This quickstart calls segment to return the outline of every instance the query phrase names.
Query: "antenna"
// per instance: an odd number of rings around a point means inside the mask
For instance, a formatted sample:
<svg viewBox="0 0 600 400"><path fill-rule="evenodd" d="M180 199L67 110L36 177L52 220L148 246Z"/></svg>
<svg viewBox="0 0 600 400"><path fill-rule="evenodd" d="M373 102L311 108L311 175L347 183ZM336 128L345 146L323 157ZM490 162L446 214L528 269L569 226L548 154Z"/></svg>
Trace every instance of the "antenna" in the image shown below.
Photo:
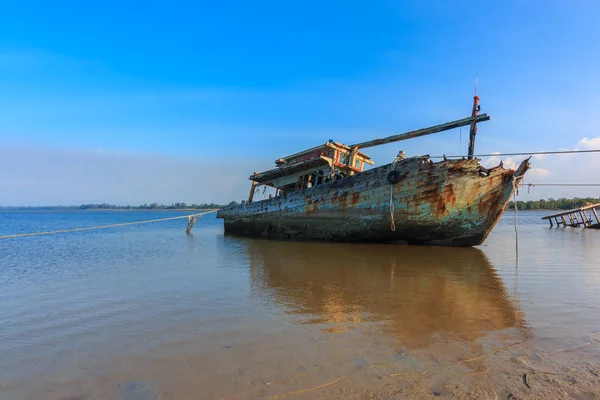
<svg viewBox="0 0 600 400"><path fill-rule="evenodd" d="M478 78L476 78L474 92L474 96L478 95L477 94Z"/></svg>

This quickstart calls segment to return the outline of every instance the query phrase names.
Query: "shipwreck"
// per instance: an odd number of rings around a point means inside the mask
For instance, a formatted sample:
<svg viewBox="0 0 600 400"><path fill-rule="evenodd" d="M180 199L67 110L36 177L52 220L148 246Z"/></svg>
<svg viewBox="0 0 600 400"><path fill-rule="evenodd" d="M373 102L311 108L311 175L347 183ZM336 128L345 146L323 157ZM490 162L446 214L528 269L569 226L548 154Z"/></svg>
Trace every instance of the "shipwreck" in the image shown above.
<svg viewBox="0 0 600 400"><path fill-rule="evenodd" d="M433 245L470 246L482 244L501 216L517 186L530 166L529 160L524 160L516 170L507 169L501 164L489 169L482 166L474 154L477 124L491 119L487 114L480 114L479 97L475 95L471 116L439 125L378 139L350 145L329 141L319 146L275 160L276 167L268 171L252 174L249 198L240 205L232 206L219 210L216 217L224 219L224 233L278 239L398 243ZM362 150L370 147L387 144L449 130L464 126L470 126L468 157L435 161L428 155L407 157L401 152L390 164L369 168L375 164ZM276 189L275 195L261 201L252 201L259 185Z"/></svg>

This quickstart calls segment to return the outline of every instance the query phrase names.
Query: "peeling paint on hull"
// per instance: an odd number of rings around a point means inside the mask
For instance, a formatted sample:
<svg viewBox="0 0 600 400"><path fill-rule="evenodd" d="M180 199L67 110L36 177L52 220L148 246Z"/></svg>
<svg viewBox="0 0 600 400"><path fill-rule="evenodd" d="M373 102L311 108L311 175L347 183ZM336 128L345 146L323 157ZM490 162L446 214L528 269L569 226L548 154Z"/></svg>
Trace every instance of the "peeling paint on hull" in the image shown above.
<svg viewBox="0 0 600 400"><path fill-rule="evenodd" d="M478 160L452 160L436 163L420 158L409 158L393 165L389 164L302 191L289 193L273 198L220 210L216 217L224 219L225 234L230 234L278 239L346 241L351 242L403 242L414 244L469 246L481 244L500 218L514 190L514 182L519 180L529 167L529 161L524 161L517 171L505 169L501 166L490 170L481 169ZM388 182L388 175L393 167L400 178L395 185ZM391 202L394 210L395 231L391 226Z"/></svg>

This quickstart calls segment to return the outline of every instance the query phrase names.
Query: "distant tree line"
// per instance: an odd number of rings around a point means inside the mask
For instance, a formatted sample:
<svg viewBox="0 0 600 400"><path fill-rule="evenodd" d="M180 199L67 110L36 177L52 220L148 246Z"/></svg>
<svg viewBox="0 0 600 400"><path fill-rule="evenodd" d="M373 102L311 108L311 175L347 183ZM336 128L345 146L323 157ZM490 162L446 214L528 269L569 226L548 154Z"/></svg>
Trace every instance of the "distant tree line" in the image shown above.
<svg viewBox="0 0 600 400"><path fill-rule="evenodd" d="M532 201L517 201L517 207L521 210L529 210L546 209L544 210L558 209L567 210L582 207L588 204L600 203L600 199L587 197L589 198L574 198L570 199L564 198L556 199L550 198L546 200L544 199ZM510 201L508 208L514 208L514 202Z"/></svg>
<svg viewBox="0 0 600 400"><path fill-rule="evenodd" d="M192 209L217 209L225 207L226 205L213 203L187 204L183 202L173 203L170 205L159 204L155 202L153 203L134 206L135 205L116 205L103 203L101 204L88 204L65 206L45 206L23 207L4 207L0 206L0 209L9 210L27 209L32 210L169 210ZM239 204L235 201L233 201L227 204L231 206Z"/></svg>

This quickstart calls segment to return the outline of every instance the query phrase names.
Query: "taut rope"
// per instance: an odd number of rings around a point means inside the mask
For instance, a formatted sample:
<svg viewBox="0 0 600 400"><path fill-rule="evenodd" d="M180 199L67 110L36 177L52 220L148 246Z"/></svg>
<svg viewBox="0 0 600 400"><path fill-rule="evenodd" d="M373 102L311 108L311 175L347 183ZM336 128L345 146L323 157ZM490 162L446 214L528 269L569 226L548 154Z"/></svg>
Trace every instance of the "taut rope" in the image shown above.
<svg viewBox="0 0 600 400"><path fill-rule="evenodd" d="M9 239L14 238L36 236L63 233L67 233L79 231L102 229L132 225L151 223L188 218L188 224L189 229L185 229L188 234L191 229L189 226L189 222L193 220L194 222L200 216L216 212L219 210L211 210L207 212L189 215L171 217L156 219L115 224L88 227L74 228L61 230L40 232L17 234L0 236L0 239Z"/></svg>

